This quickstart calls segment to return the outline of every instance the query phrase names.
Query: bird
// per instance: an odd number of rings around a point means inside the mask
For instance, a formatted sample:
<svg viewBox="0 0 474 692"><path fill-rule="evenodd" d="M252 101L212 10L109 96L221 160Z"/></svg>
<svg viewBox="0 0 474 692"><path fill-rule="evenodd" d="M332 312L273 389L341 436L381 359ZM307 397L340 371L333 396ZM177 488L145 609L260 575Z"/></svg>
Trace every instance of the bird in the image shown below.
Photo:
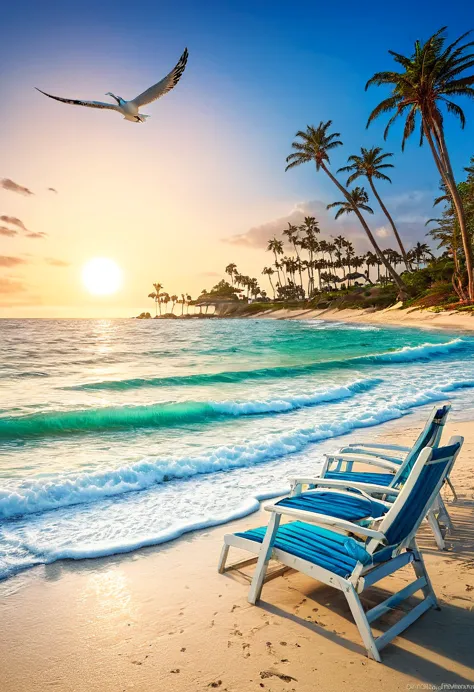
<svg viewBox="0 0 474 692"><path fill-rule="evenodd" d="M188 57L188 50L186 47L178 62L171 72L160 81L133 99L128 101L108 91L106 95L116 100L116 104L96 101L89 101L63 98L49 94L36 87L36 90L48 97L64 103L94 108L113 110L123 114L125 119L132 122L141 123L145 122L151 116L139 113L140 108L156 100L174 88L180 79L185 69Z"/></svg>

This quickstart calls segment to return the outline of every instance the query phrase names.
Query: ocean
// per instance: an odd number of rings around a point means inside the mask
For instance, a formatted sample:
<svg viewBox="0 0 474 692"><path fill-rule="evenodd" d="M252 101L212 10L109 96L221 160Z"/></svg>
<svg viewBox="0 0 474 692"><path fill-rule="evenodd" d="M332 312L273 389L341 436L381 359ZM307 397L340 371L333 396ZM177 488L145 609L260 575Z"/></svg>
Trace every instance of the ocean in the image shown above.
<svg viewBox="0 0 474 692"><path fill-rule="evenodd" d="M126 552L175 539L186 532L223 523L256 510L260 500L286 492L290 475L318 472L325 452L334 450L349 433L371 439L380 424L407 416L407 425L420 422L433 402L452 400L454 416L466 416L471 411L474 382L474 338L445 332L318 321L236 320L143 321L105 320L2 320L0 324L0 580L38 564L49 564L61 558L81 559Z"/></svg>

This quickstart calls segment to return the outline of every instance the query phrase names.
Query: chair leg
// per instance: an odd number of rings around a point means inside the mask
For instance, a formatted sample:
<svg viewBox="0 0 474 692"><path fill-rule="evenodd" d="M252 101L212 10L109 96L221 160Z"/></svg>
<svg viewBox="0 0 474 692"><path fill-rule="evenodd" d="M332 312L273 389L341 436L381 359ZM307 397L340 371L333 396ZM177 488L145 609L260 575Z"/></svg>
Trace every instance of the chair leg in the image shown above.
<svg viewBox="0 0 474 692"><path fill-rule="evenodd" d="M429 523L433 533L437 546L439 550L445 550L445 543L437 520L433 510L429 510L426 516L426 518Z"/></svg>
<svg viewBox="0 0 474 692"><path fill-rule="evenodd" d="M446 526L449 531L454 531L454 526L451 517L447 508L442 498L440 496L440 511L438 517Z"/></svg>
<svg viewBox="0 0 474 692"><path fill-rule="evenodd" d="M439 609L439 608L436 596L424 562L423 556L419 550L414 538L410 545L410 548L415 558L412 564L417 578L424 577L426 581L426 586L421 589L426 600L430 597L433 601L433 606Z"/></svg>
<svg viewBox="0 0 474 692"><path fill-rule="evenodd" d="M230 546L225 543L224 542L220 556L218 566L218 573L223 574L225 571L225 567L230 547Z"/></svg>
<svg viewBox="0 0 474 692"><path fill-rule="evenodd" d="M376 644L368 621L360 601L359 597L352 584L344 584L344 592L354 619L368 654L368 656L378 662L381 662L381 656Z"/></svg>
<svg viewBox="0 0 474 692"><path fill-rule="evenodd" d="M449 477L448 479L447 477L446 481L451 490L453 494L453 498L456 503L458 501L458 497L455 489Z"/></svg>
<svg viewBox="0 0 474 692"><path fill-rule="evenodd" d="M271 555L276 534L280 523L281 515L273 511L271 516L262 545L260 551L248 596L248 602L252 604L256 604L260 597L267 568Z"/></svg>

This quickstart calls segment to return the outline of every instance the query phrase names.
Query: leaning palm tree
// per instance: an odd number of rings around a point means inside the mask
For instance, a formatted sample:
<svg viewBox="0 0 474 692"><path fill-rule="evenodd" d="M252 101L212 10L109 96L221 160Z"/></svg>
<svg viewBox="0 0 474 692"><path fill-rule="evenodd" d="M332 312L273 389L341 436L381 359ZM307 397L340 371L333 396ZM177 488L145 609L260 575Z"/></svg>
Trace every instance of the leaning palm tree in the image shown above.
<svg viewBox="0 0 474 692"><path fill-rule="evenodd" d="M473 254L462 200L456 183L445 138L442 107L459 119L462 128L466 124L463 110L451 98L459 96L474 97L474 75L462 75L474 66L474 57L471 51L474 41L460 44L470 32L466 32L447 47L444 26L424 43L416 41L413 54L409 57L390 51L395 60L403 69L399 72L389 71L376 73L367 83L366 89L372 85L390 85L392 94L380 103L370 114L367 126L381 114L393 111L385 130L385 138L391 126L399 117L405 116L405 123L402 142L402 150L409 136L414 132L418 117L420 121L420 145L426 137L438 170L452 198L458 220L463 246L468 280L467 295L470 301L474 301L474 279Z"/></svg>
<svg viewBox="0 0 474 692"><path fill-rule="evenodd" d="M315 162L317 172L322 169L343 195L347 201L352 204L352 200L349 193L334 176L328 166L330 162L329 153L343 143L338 139L339 133L328 133L332 121L325 122L321 121L318 127L308 126L306 131L297 131L296 136L297 140L292 143L292 147L295 151L288 156L286 170L308 162ZM354 205L353 210L367 235L376 253L398 287L400 296L403 300L407 295L407 288L397 272L391 266L383 255L371 231L360 210Z"/></svg>
<svg viewBox="0 0 474 692"><path fill-rule="evenodd" d="M361 155L351 155L348 159L348 165L339 169L338 172L351 172L346 184L348 186L360 177L366 177L373 193L390 224L400 249L406 268L409 272L410 268L405 249L393 219L379 195L374 183L374 179L387 181L391 183L391 179L381 169L394 168L393 164L387 163L383 161L394 154L388 152L382 153L382 147L373 147L369 149L361 147Z"/></svg>

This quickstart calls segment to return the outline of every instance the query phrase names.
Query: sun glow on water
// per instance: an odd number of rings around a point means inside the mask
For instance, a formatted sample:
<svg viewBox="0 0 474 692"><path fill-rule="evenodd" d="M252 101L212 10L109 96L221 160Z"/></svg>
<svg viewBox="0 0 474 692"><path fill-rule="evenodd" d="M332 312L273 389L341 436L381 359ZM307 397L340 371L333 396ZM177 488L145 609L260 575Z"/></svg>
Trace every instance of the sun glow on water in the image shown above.
<svg viewBox="0 0 474 692"><path fill-rule="evenodd" d="M122 270L115 261L109 258L98 257L90 260L84 265L82 273L82 280L84 285L89 292L94 295L110 295L117 292L122 284Z"/></svg>

